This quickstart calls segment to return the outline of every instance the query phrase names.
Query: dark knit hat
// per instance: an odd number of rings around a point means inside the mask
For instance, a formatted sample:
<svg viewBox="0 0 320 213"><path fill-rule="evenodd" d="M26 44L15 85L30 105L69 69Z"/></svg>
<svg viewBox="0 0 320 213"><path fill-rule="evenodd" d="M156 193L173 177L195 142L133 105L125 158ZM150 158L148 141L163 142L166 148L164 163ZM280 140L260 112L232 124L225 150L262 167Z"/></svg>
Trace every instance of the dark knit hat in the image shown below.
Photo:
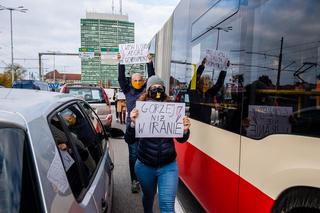
<svg viewBox="0 0 320 213"><path fill-rule="evenodd" d="M159 77L155 75L154 75L150 77L149 77L147 81L146 91L148 91L151 86L157 84L159 84L163 86L164 88L165 86L165 84L163 80Z"/></svg>

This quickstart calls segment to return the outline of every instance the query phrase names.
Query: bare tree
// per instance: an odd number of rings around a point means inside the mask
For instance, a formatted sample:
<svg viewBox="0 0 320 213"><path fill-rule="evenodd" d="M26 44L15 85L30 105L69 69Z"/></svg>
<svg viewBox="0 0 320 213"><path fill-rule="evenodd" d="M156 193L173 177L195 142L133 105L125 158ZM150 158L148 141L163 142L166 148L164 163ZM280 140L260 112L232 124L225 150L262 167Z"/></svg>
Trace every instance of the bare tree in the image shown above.
<svg viewBox="0 0 320 213"><path fill-rule="evenodd" d="M23 80L25 78L26 70L22 65L18 64L14 64L13 68L14 72L14 80ZM11 71L11 64L7 64L9 65L5 67L4 73L9 73L10 75Z"/></svg>
<svg viewBox="0 0 320 213"><path fill-rule="evenodd" d="M11 68L11 64L8 64L5 68L3 73L0 73L0 84L6 87L12 87L12 82L11 77L12 79ZM13 68L14 70L14 79L17 80L23 80L25 76L26 72L26 71L22 65L18 64L14 64Z"/></svg>

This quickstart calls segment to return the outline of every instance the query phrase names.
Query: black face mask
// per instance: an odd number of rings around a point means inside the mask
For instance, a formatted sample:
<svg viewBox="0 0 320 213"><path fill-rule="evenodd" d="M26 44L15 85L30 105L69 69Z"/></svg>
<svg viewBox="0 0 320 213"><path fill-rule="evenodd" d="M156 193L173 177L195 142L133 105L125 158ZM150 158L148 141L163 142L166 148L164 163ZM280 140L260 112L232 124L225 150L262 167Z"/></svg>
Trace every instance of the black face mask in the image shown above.
<svg viewBox="0 0 320 213"><path fill-rule="evenodd" d="M158 88L153 88L149 90L149 96L154 100L160 101L164 100L165 92L164 88L160 87L156 87Z"/></svg>

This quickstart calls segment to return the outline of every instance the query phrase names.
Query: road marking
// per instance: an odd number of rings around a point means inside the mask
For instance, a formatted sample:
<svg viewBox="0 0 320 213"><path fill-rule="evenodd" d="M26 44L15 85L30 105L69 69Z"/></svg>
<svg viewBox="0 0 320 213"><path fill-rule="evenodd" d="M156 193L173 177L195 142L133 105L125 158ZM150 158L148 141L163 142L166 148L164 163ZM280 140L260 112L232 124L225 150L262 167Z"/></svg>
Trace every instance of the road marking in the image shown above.
<svg viewBox="0 0 320 213"><path fill-rule="evenodd" d="M185 213L185 212L180 202L177 198L176 196L175 201L175 212L178 213Z"/></svg>

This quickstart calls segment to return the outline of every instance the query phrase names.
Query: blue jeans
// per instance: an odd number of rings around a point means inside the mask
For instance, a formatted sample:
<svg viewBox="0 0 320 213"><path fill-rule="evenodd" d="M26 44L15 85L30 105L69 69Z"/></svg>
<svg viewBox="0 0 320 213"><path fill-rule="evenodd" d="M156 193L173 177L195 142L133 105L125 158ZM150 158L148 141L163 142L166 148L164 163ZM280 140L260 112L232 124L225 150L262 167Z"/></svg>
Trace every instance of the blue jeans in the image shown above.
<svg viewBox="0 0 320 213"><path fill-rule="evenodd" d="M129 165L130 171L131 183L133 180L137 180L137 178L134 167L135 167L135 164L137 160L137 144L139 143L135 142L134 144L128 144L129 156Z"/></svg>
<svg viewBox="0 0 320 213"><path fill-rule="evenodd" d="M173 162L161 167L151 167L144 164L141 161L137 160L135 166L135 171L141 186L143 194L142 195L142 200L145 213L153 213L153 207L154 197L156 193L157 185L158 187L158 197L160 212L163 213L171 213L175 212L174 209L175 199L177 191L178 181L178 167L176 161Z"/></svg>

